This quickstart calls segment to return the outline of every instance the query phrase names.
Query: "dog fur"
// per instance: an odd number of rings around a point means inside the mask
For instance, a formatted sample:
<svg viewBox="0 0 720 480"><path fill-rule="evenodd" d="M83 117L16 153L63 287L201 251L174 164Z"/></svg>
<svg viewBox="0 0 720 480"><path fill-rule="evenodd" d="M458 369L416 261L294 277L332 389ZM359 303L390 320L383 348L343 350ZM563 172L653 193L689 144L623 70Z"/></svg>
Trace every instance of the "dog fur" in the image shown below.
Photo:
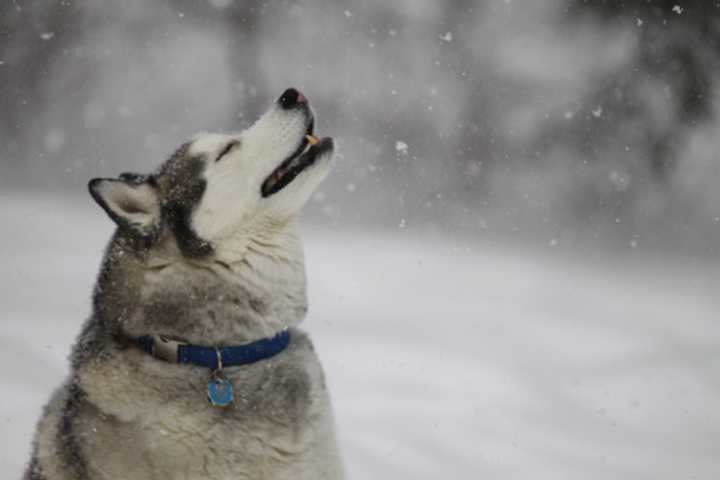
<svg viewBox="0 0 720 480"><path fill-rule="evenodd" d="M294 479L340 479L344 475L335 438L333 417L322 369L309 337L297 327L307 312L305 272L296 214L332 167L333 143L328 137L313 148L314 161L278 192L265 196L263 186L282 162L300 154L313 127L313 116L303 96L290 109L279 100L250 128L236 135L204 134L181 146L159 169L150 175L124 174L116 179L95 179L89 184L92 195L118 226L108 245L94 292L92 312L73 348L70 376L53 395L39 423L25 480ZM239 344L270 336L285 327L290 328L291 342L287 349L270 359L223 370L235 387L235 401L227 408L212 407L205 398L209 371L203 367L166 363L138 349L133 339L145 334L163 335L196 344L214 346Z"/></svg>

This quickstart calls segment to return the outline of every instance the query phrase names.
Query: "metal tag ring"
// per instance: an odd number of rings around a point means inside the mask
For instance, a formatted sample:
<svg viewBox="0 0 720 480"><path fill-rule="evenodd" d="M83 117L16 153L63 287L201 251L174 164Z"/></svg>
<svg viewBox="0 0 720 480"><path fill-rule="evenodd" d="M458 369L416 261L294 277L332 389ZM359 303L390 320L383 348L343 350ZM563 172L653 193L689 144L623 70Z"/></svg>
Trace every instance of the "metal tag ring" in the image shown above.
<svg viewBox="0 0 720 480"><path fill-rule="evenodd" d="M221 352L219 348L215 348L216 355L217 361L217 370L222 370L223 368L222 360L222 356Z"/></svg>

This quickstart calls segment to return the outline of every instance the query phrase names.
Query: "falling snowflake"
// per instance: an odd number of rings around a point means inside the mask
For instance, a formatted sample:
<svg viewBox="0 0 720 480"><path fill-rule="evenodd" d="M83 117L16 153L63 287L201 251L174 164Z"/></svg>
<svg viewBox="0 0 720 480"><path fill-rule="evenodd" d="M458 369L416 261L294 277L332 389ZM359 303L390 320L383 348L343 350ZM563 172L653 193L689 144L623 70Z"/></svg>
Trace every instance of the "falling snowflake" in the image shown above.
<svg viewBox="0 0 720 480"><path fill-rule="evenodd" d="M679 15L681 15L684 11L684 9L679 5L675 5L672 9L673 12Z"/></svg>
<svg viewBox="0 0 720 480"><path fill-rule="evenodd" d="M397 152L403 154L407 154L408 152L408 144L403 141L399 140L397 142L396 140L395 148Z"/></svg>
<svg viewBox="0 0 720 480"><path fill-rule="evenodd" d="M598 105L595 109L592 110L592 113L594 117L598 118L602 116L603 110L602 106Z"/></svg>
<svg viewBox="0 0 720 480"><path fill-rule="evenodd" d="M44 139L44 144L45 148L48 153L58 153L62 148L65 144L66 138L66 134L62 129L56 128L51 128L46 132Z"/></svg>
<svg viewBox="0 0 720 480"><path fill-rule="evenodd" d="M444 41L449 43L452 42L453 38L452 32L449 31L444 34L439 36L440 39Z"/></svg>
<svg viewBox="0 0 720 480"><path fill-rule="evenodd" d="M344 15L347 19L348 18L352 17L353 13L348 10L344 10Z"/></svg>
<svg viewBox="0 0 720 480"><path fill-rule="evenodd" d="M644 23L642 19L638 18L637 17L636 24L638 27L642 27Z"/></svg>
<svg viewBox="0 0 720 480"><path fill-rule="evenodd" d="M628 189L630 182L629 175L620 173L616 170L612 170L609 174L609 179L611 183L617 191L624 191Z"/></svg>
<svg viewBox="0 0 720 480"><path fill-rule="evenodd" d="M40 38L45 41L47 41L51 39L55 36L54 32L45 32L41 34L40 33Z"/></svg>

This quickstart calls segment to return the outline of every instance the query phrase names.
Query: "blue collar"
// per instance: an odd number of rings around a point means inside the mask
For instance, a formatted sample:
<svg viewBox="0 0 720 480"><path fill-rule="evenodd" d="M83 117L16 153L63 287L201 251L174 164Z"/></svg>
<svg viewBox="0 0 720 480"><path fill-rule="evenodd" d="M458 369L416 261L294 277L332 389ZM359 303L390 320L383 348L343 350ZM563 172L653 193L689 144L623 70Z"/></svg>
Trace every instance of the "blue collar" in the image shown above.
<svg viewBox="0 0 720 480"><path fill-rule="evenodd" d="M148 335L136 338L141 349L157 358L173 363L190 364L215 370L221 370L226 367L235 366L252 363L269 358L281 352L288 346L290 339L289 329L285 328L274 336L241 345L221 347L210 347L190 344L172 340L159 336L152 336Z"/></svg>

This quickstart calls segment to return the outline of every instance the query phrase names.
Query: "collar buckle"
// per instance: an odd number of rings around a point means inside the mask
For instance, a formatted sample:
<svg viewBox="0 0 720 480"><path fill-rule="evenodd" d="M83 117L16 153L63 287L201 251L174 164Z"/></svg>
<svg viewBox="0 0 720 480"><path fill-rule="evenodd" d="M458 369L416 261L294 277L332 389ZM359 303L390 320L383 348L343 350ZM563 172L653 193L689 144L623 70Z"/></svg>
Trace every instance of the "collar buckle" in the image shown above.
<svg viewBox="0 0 720 480"><path fill-rule="evenodd" d="M176 340L170 339L161 335L153 335L153 348L152 355L156 357L171 363L178 363L178 354L179 347L187 345L187 343Z"/></svg>

